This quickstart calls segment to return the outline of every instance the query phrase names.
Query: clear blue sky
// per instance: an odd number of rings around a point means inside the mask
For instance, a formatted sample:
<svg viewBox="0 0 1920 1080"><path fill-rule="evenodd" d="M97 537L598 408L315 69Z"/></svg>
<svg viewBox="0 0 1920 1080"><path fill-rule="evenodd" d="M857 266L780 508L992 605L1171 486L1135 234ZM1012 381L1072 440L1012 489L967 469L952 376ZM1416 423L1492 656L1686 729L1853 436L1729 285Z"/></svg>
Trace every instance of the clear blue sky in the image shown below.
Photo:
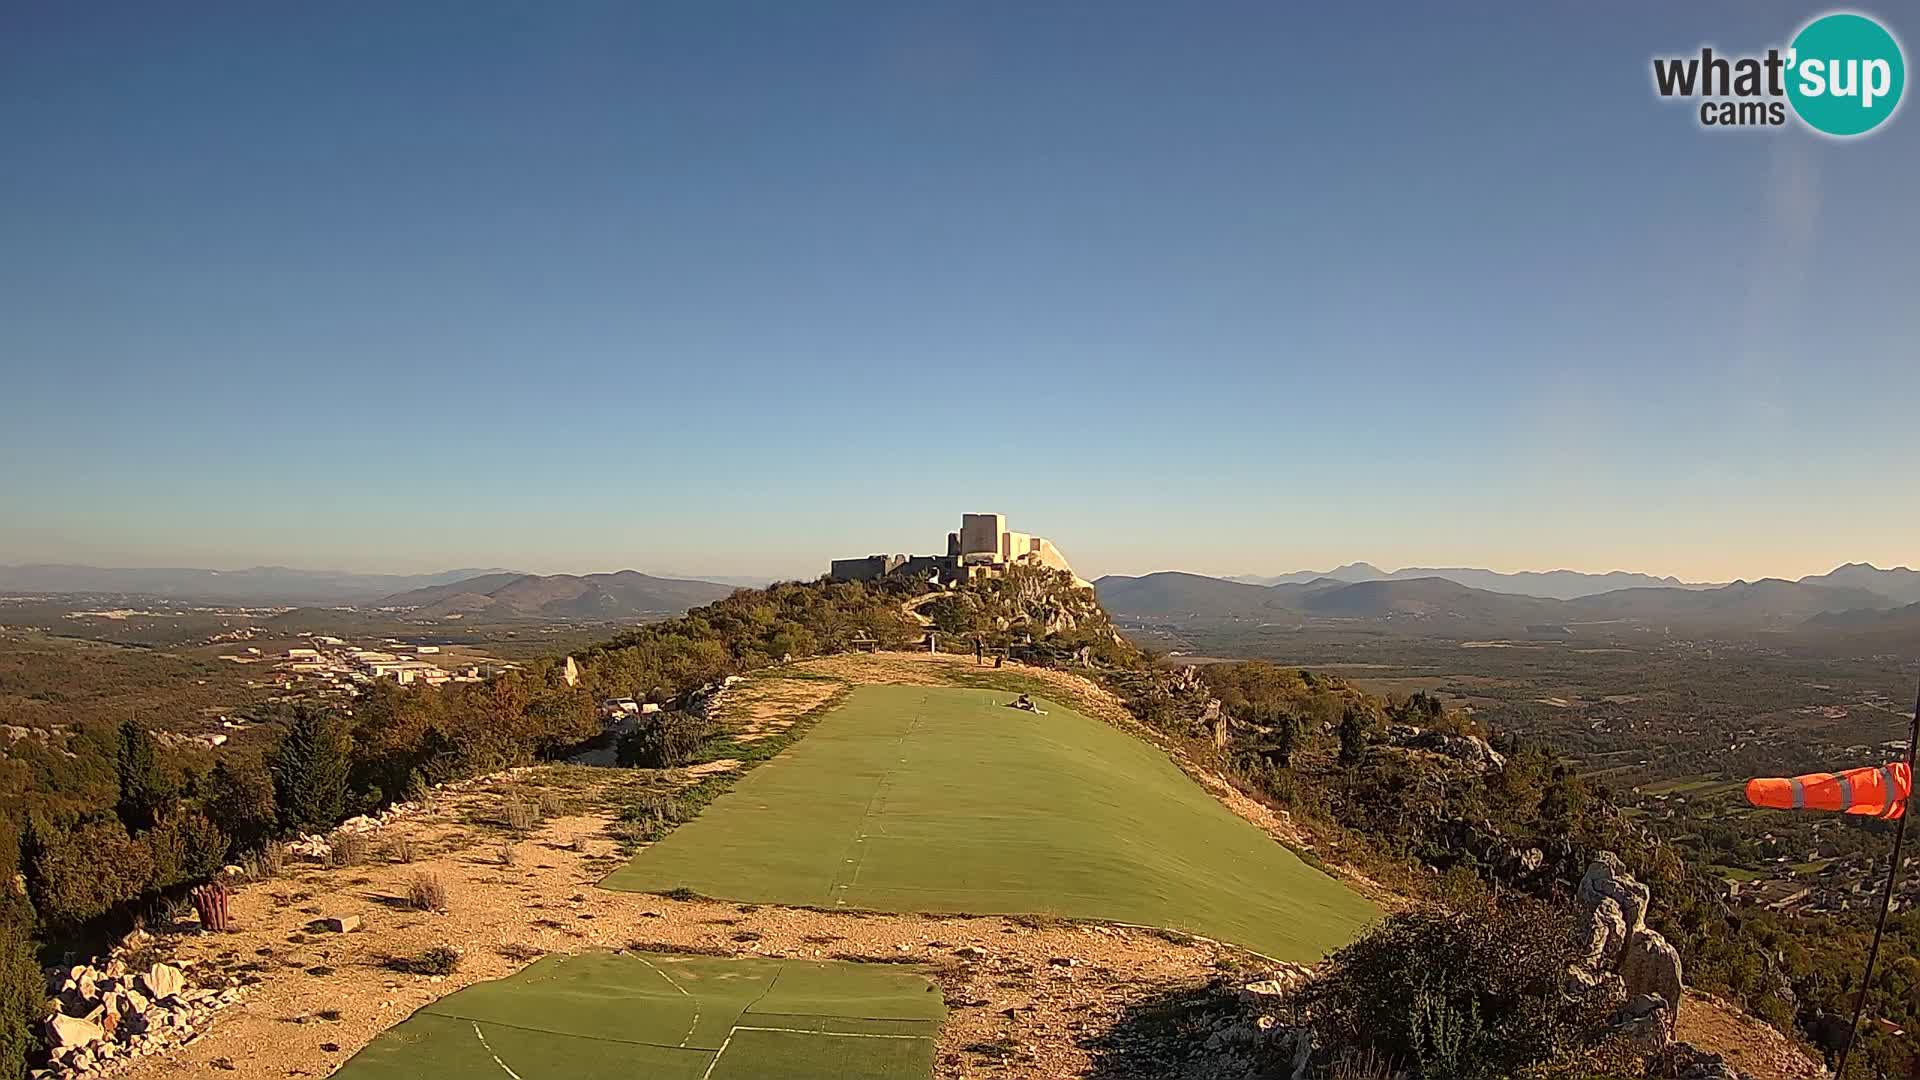
<svg viewBox="0 0 1920 1080"><path fill-rule="evenodd" d="M962 510L999 510L1058 543L1084 572L1275 572L1344 562L1647 571L1713 579L1814 573L1846 560L1920 563L1920 200L1920 120L1910 103L1877 135L1843 144L1794 129L1712 135L1650 90L1650 56L1782 44L1819 6L1765 3L1404 5L1184 4L4 3L0 18L0 561L426 569L478 564L547 570L811 575L832 555L937 548ZM1913 63L1920 19L1888 9Z"/></svg>

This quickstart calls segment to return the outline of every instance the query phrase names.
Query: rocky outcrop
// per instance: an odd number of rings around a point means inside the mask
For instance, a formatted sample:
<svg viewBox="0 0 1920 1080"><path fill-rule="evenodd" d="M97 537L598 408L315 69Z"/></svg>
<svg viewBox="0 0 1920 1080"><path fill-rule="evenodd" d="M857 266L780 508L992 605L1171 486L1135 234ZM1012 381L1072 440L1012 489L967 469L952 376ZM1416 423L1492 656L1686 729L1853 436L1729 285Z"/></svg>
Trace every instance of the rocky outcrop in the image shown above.
<svg viewBox="0 0 1920 1080"><path fill-rule="evenodd" d="M392 804L373 815L358 815L348 819L326 834L303 834L285 844L285 851L290 855L314 861L325 862L332 856L335 841L344 836L361 836L369 834L400 818L416 813L422 808L416 801Z"/></svg>
<svg viewBox="0 0 1920 1080"><path fill-rule="evenodd" d="M44 1023L52 1074L66 1076L97 1073L122 1062L162 1051L192 1038L209 1023L214 1012L239 1000L246 990L233 979L220 987L193 987L184 968L160 962L132 972L122 959L114 958L101 965L78 965L58 974L52 1003L58 1008Z"/></svg>
<svg viewBox="0 0 1920 1080"><path fill-rule="evenodd" d="M1683 993L1682 964L1678 951L1656 931L1644 929L1629 941L1620 962L1619 971L1627 995L1631 998L1643 995L1656 995L1671 1003L1667 1027L1670 1034L1677 1025L1680 999Z"/></svg>
<svg viewBox="0 0 1920 1080"><path fill-rule="evenodd" d="M1615 853L1601 852L1588 867L1575 894L1582 914L1576 930L1575 959L1567 971L1566 988L1570 994L1608 994L1607 1000L1624 1000L1624 1006L1614 1014L1615 1031L1642 1050L1656 1053L1673 1037L1684 992L1683 967L1678 951L1661 935L1645 926L1652 891L1632 876Z"/></svg>
<svg viewBox="0 0 1920 1080"><path fill-rule="evenodd" d="M1401 748L1427 750L1466 764L1476 772L1483 773L1504 768L1507 760L1483 738L1473 735L1455 735L1404 724L1389 725L1386 734L1387 745Z"/></svg>
<svg viewBox="0 0 1920 1080"><path fill-rule="evenodd" d="M1590 913L1602 899L1611 899L1617 904L1625 924L1626 937L1629 941L1645 927L1645 918L1651 899L1650 889L1630 875L1616 854L1603 851L1598 854L1588 868L1579 885L1576 898L1584 910Z"/></svg>
<svg viewBox="0 0 1920 1080"><path fill-rule="evenodd" d="M1643 994L1632 997L1613 1017L1611 1025L1615 1034L1637 1049L1650 1054L1657 1053L1664 1049L1671 1038L1673 1026L1671 1019L1673 1011L1664 997L1652 994Z"/></svg>
<svg viewBox="0 0 1920 1080"><path fill-rule="evenodd" d="M1618 902L1613 897L1602 897L1587 913L1577 966L1597 973L1615 970L1628 938L1628 930L1624 915Z"/></svg>

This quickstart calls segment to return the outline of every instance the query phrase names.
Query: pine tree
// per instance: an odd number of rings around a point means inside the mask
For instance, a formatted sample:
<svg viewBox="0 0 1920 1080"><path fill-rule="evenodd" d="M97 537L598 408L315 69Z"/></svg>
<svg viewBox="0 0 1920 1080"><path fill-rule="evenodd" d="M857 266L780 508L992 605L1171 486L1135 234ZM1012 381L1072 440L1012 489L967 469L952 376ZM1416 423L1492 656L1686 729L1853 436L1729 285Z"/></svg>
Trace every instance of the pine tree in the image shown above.
<svg viewBox="0 0 1920 1080"><path fill-rule="evenodd" d="M1349 706L1345 709L1338 729L1339 745L1339 762L1345 766L1357 765L1364 756L1368 735L1366 718L1359 709Z"/></svg>
<svg viewBox="0 0 1920 1080"><path fill-rule="evenodd" d="M129 719L121 723L116 763L119 781L118 815L131 832L151 828L172 809L177 800L177 788L160 764L157 744L150 732L136 720Z"/></svg>
<svg viewBox="0 0 1920 1080"><path fill-rule="evenodd" d="M282 824L290 830L316 831L330 828L341 819L345 811L352 741L344 722L331 711L305 706L298 709L273 759L272 772Z"/></svg>

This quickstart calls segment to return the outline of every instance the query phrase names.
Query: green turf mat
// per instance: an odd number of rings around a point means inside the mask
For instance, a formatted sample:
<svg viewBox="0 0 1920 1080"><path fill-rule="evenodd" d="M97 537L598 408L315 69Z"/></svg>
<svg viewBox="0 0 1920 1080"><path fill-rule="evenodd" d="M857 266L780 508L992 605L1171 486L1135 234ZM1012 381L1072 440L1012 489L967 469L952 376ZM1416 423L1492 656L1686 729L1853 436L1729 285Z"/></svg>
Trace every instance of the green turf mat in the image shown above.
<svg viewBox="0 0 1920 1080"><path fill-rule="evenodd" d="M790 1014L893 1020L941 1021L946 1009L936 987L914 969L881 965L861 966L858 980L847 978L844 964L788 960L771 988L747 1008L747 1015Z"/></svg>
<svg viewBox="0 0 1920 1080"><path fill-rule="evenodd" d="M837 1036L739 1029L711 1073L712 1080L765 1080L774 1076L787 1080L889 1080L909 1076L929 1076L933 1061L933 1041L923 1038Z"/></svg>
<svg viewBox="0 0 1920 1080"><path fill-rule="evenodd" d="M689 1080L725 1076L796 1080L833 1076L887 1080L923 1080L930 1075L932 1040L946 1011L936 985L915 970L898 966L758 958L726 958L628 953L546 957L514 977L466 988L426 1007L369 1044L336 1074L354 1080L485 1078L492 1080L593 1080L640 1077L656 1080Z"/></svg>
<svg viewBox="0 0 1920 1080"><path fill-rule="evenodd" d="M344 1080L508 1080L561 1080L597 1078L645 1077L649 1080L701 1080L714 1060L714 1051L601 1040L422 1013L380 1035L333 1075ZM925 1077L927 1073L902 1073L896 1077Z"/></svg>
<svg viewBox="0 0 1920 1080"><path fill-rule="evenodd" d="M866 686L783 754L746 775L734 790L602 882L615 890L666 891L681 887L725 899L837 908L989 914L1051 914L1173 928L1231 941L1283 959L1311 961L1344 944L1378 916L1377 908L1233 815L1178 770L1157 748L1055 703L1043 702L1045 717L1005 707L1008 692L938 687Z"/></svg>

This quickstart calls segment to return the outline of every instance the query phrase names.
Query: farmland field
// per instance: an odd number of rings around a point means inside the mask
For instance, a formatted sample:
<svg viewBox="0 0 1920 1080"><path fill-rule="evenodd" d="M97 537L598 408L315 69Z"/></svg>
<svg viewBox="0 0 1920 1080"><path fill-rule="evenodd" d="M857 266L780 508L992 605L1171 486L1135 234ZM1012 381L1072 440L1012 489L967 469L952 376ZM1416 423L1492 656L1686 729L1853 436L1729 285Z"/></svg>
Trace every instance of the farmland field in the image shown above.
<svg viewBox="0 0 1920 1080"><path fill-rule="evenodd" d="M909 968L887 965L631 953L547 957L512 978L475 985L427 1006L377 1038L334 1075L349 1080L499 1078L573 1080L642 1076L670 1080L924 1080L931 1072L934 1038L946 1011L933 982Z"/></svg>
<svg viewBox="0 0 1920 1080"><path fill-rule="evenodd" d="M1045 716L1008 708L1005 691L917 686L865 686L791 749L747 775L735 789L602 883L610 889L659 892L685 888L715 898L836 909L1077 917L1174 929L1232 942L1275 957L1310 962L1343 945L1378 916L1374 906L1228 811L1149 744L1048 701Z"/></svg>

